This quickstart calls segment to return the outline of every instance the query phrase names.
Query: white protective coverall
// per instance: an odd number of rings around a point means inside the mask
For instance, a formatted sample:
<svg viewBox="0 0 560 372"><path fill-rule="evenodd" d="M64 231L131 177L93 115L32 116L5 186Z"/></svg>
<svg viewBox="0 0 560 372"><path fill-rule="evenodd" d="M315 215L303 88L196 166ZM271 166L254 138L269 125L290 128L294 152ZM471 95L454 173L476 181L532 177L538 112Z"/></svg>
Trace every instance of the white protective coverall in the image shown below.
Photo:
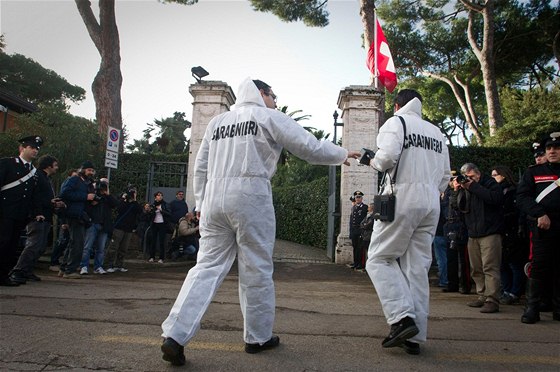
<svg viewBox="0 0 560 372"><path fill-rule="evenodd" d="M421 118L421 100L414 98L396 112L394 117L388 119L380 129L377 139L378 150L370 164L379 171L387 171L393 178L396 164L401 155L394 189L396 200L395 217L393 222L375 221L369 249L366 269L373 283L381 303L388 324L393 324L408 316L414 319L420 332L409 341L421 343L426 341L427 331L427 318L429 310L429 289L428 272L432 260L431 247L440 213L440 192L444 192L450 178L450 164L448 150L443 136L438 128ZM400 116L405 120L407 137L403 146L404 134L400 119L396 116ZM382 194L390 194L391 188L387 177ZM396 261L400 256L400 266Z"/></svg>
<svg viewBox="0 0 560 372"><path fill-rule="evenodd" d="M283 147L296 156L313 164L332 165L345 163L348 154L346 150L328 141L319 141L292 119L279 111L267 108L256 86L249 77L239 86L235 110L222 114L210 120L195 162L194 189L196 204L200 211L200 247L196 265L189 272L168 317L162 324L163 337L170 337L183 346L193 337L200 327L201 319L235 259L238 255L239 289L240 304L244 320L244 342L249 343L263 343L271 339L275 313L275 296L273 279L273 249L275 241L275 218L270 181L276 170L278 160Z"/></svg>

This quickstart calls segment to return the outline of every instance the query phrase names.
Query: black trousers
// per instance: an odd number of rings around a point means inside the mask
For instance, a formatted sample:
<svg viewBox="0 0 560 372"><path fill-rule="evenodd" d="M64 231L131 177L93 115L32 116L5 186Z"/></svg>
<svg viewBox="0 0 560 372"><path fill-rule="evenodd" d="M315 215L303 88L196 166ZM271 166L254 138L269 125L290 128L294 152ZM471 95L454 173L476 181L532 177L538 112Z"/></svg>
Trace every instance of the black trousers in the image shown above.
<svg viewBox="0 0 560 372"><path fill-rule="evenodd" d="M560 311L560 250L558 247L560 239L560 229L558 225L553 222L549 230L544 230L540 229L535 226L531 226L531 241L530 254L531 266L528 275L530 279L536 279L540 286L539 291L544 297L549 297L552 291L552 300L555 311Z"/></svg>
<svg viewBox="0 0 560 372"><path fill-rule="evenodd" d="M451 290L459 290L459 288L466 292L470 292L471 288L471 282L469 258L466 244L455 244L453 249L448 245L446 252L447 254L448 287Z"/></svg>
<svg viewBox="0 0 560 372"><path fill-rule="evenodd" d="M18 258L17 253L17 248L20 237L21 234L26 225L27 220L17 220L6 218L0 218L0 280L8 278L10 272L16 263Z"/></svg>
<svg viewBox="0 0 560 372"><path fill-rule="evenodd" d="M152 242L150 252L150 258L155 258L156 250L158 244L159 246L159 259L165 259L165 243L167 231L166 224L164 223L154 223L151 225L152 237Z"/></svg>
<svg viewBox="0 0 560 372"><path fill-rule="evenodd" d="M362 263L363 261L363 253L362 244L361 231L355 232L357 231L351 231L350 236L353 248L353 260L354 266L361 267L363 267Z"/></svg>

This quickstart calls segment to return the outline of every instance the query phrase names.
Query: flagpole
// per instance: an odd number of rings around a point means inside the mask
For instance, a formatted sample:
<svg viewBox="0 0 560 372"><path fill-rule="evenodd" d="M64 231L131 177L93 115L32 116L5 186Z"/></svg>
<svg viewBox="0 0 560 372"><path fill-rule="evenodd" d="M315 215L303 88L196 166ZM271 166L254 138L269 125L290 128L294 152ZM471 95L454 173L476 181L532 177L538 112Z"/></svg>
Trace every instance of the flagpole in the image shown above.
<svg viewBox="0 0 560 372"><path fill-rule="evenodd" d="M377 19L376 8L374 8L374 42L373 40L374 46L374 77L373 75L374 81L374 85L377 91L378 87L378 61L377 34L377 28L378 30L377 23L378 23Z"/></svg>

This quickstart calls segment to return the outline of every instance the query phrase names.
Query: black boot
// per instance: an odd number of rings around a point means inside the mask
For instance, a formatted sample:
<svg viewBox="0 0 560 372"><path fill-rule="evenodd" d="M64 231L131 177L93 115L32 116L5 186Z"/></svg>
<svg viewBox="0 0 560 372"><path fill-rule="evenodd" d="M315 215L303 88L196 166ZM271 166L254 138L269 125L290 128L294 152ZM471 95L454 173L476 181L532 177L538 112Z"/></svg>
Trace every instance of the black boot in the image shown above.
<svg viewBox="0 0 560 372"><path fill-rule="evenodd" d="M540 321L540 301L541 281L534 279L529 278L527 281L526 292L527 304L524 313L521 318L521 322L528 324L533 324Z"/></svg>

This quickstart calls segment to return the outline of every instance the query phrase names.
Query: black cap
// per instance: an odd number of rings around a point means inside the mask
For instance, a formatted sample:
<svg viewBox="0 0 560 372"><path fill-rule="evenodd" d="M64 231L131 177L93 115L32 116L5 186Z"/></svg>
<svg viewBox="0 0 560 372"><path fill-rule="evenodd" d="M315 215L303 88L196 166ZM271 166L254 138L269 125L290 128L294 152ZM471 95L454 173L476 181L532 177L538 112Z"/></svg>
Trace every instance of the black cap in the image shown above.
<svg viewBox="0 0 560 372"><path fill-rule="evenodd" d="M84 162L83 162L81 166L81 169L89 169L87 168L95 169L95 168L92 162L88 160Z"/></svg>
<svg viewBox="0 0 560 372"><path fill-rule="evenodd" d="M540 141L542 142L534 142L532 145L532 150L535 158L542 156L545 154L545 150L543 144L544 141Z"/></svg>
<svg viewBox="0 0 560 372"><path fill-rule="evenodd" d="M363 197L364 196L363 192L359 191L355 191L353 195L356 197L357 196Z"/></svg>
<svg viewBox="0 0 560 372"><path fill-rule="evenodd" d="M33 136L29 136L19 139L18 141L21 145L26 146L30 146L39 149L42 145L44 141L41 137L36 135L31 135Z"/></svg>
<svg viewBox="0 0 560 372"><path fill-rule="evenodd" d="M560 132L554 132L550 134L550 135L546 140L544 144L544 148L551 146L558 147L560 147Z"/></svg>

